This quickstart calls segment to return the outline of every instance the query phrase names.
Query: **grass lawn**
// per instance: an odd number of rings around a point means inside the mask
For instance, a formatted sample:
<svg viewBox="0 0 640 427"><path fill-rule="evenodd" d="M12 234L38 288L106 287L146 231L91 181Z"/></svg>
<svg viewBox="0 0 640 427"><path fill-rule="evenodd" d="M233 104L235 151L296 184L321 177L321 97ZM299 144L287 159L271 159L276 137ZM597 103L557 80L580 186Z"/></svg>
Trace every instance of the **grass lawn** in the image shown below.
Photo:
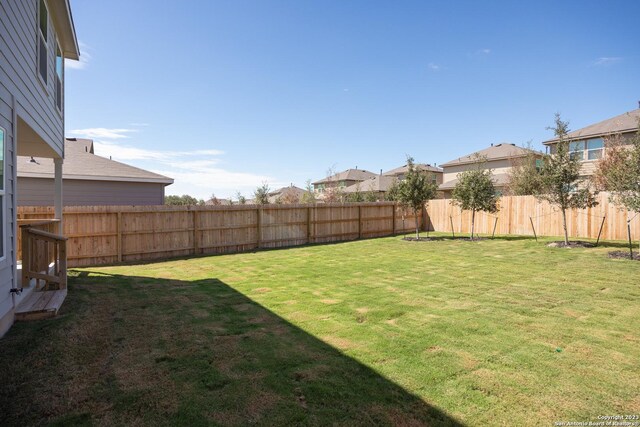
<svg viewBox="0 0 640 427"><path fill-rule="evenodd" d="M551 425L556 421L597 421L598 415L640 414L640 262L607 259L606 254L615 244L593 249L553 249L531 239L514 237L476 242L457 241L405 242L396 237L253 253L185 259L142 265L82 269L71 273L70 292L58 319L16 324L0 344L0 425L56 423L61 424L250 425Z"/></svg>

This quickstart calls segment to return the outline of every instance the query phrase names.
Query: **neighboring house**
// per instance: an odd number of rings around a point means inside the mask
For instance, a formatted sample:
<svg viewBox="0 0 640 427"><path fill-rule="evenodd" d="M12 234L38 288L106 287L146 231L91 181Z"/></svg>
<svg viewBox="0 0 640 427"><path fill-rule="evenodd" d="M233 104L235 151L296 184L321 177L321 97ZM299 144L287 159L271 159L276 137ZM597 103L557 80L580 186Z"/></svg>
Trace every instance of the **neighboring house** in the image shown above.
<svg viewBox="0 0 640 427"><path fill-rule="evenodd" d="M272 192L268 193L268 199L270 204L281 203L299 203L306 191L292 184L290 186L281 188Z"/></svg>
<svg viewBox="0 0 640 427"><path fill-rule="evenodd" d="M63 170L63 206L96 205L164 205L165 187L173 183L174 179L96 155L92 139L66 138L64 145L65 156ZM17 205L22 206L51 206L53 201L52 197L54 185L54 161L49 158L18 156L17 173Z"/></svg>
<svg viewBox="0 0 640 427"><path fill-rule="evenodd" d="M581 174L586 177L590 177L595 173L598 161L606 154L605 141L606 139L615 135L619 135L624 140L628 140L634 136L638 129L638 121L640 118L640 108L568 133L566 138L569 143L569 149L573 156L577 157L582 161ZM555 138L542 143L548 147L552 155L555 151L559 139Z"/></svg>
<svg viewBox="0 0 640 427"><path fill-rule="evenodd" d="M378 200L384 200L384 195L398 178L394 176L388 176L380 174L368 179L349 186L344 189L344 192L348 194L357 193L367 193L372 192L376 194Z"/></svg>
<svg viewBox="0 0 640 427"><path fill-rule="evenodd" d="M509 176L510 170L525 158L533 152L541 160L543 153L516 146L515 144L505 143L501 143L476 152L440 165L443 169L443 182L438 189L443 192L444 198L451 198L451 193L458 181L458 175L462 172L480 167L492 169L493 181L498 193L503 193L509 183Z"/></svg>
<svg viewBox="0 0 640 427"><path fill-rule="evenodd" d="M0 1L0 153L2 157L0 161L0 206L2 217L0 231L0 337L11 326L15 317L15 309L20 301L29 294L28 290L19 295L11 290L21 286L17 269L17 219L16 210L18 197L16 164L18 156L50 158L54 166L52 196L56 218L62 218L62 166L64 154L64 91L65 81L64 58L78 60L80 54L68 0Z"/></svg>
<svg viewBox="0 0 640 427"><path fill-rule="evenodd" d="M322 194L329 188L338 188L343 189L362 181L376 177L377 175L371 172L365 170L361 170L356 167L355 169L349 169L312 183L314 188L314 192L318 193L320 198L322 198Z"/></svg>
<svg viewBox="0 0 640 427"><path fill-rule="evenodd" d="M432 178L435 183L439 185L443 183L443 169L433 166L429 164L414 164L415 168L420 171L428 172L432 174ZM395 177L399 180L403 180L405 175L408 171L408 165L405 165L388 171L382 174L385 176L391 176Z"/></svg>

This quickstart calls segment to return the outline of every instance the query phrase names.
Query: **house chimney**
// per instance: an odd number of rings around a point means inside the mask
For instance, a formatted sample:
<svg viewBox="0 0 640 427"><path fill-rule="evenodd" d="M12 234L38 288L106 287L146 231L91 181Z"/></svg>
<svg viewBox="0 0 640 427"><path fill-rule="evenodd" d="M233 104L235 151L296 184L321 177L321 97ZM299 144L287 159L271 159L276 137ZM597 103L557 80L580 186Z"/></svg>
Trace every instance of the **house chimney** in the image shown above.
<svg viewBox="0 0 640 427"><path fill-rule="evenodd" d="M495 144L491 143L491 147L495 146L493 145Z"/></svg>
<svg viewBox="0 0 640 427"><path fill-rule="evenodd" d="M380 169L380 176L382 176L382 169Z"/></svg>

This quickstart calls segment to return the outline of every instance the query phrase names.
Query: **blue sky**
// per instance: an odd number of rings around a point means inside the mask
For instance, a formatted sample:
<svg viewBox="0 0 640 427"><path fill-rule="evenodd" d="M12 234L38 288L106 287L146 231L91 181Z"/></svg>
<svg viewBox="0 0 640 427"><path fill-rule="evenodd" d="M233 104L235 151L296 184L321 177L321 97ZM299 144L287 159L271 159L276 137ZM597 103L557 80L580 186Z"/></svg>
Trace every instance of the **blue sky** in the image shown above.
<svg viewBox="0 0 640 427"><path fill-rule="evenodd" d="M271 188L323 178L330 167L337 171L357 166L375 172L403 165L408 153L420 162L439 164L499 142L539 145L552 134L546 129L559 111L574 129L638 108L640 97L640 1L461 1L220 1L72 0L74 18L83 56L81 62L66 64L66 135L95 138L96 153L173 177L176 183L166 188L168 194L228 197L240 191L247 196L265 180Z"/></svg>

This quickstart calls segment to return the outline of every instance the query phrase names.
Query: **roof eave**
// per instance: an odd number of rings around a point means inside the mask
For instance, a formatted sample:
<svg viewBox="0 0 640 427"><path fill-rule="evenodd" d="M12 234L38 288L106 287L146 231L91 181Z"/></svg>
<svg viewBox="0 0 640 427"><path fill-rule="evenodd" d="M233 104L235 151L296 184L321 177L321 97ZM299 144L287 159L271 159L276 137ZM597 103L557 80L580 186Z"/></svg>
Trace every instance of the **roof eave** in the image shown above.
<svg viewBox="0 0 640 427"><path fill-rule="evenodd" d="M612 135L630 133L635 132L639 129L636 127L632 127L634 128L630 128L614 131L606 132L602 132L590 134L579 135L571 137L567 137L566 140L571 141L581 140L590 138L607 136ZM560 139L554 139L542 142L543 145L552 145L558 143Z"/></svg>
<svg viewBox="0 0 640 427"><path fill-rule="evenodd" d="M63 56L66 58L74 60L79 60L80 56L80 51L74 24L69 0L49 0L48 4L50 9L51 15L60 43Z"/></svg>

